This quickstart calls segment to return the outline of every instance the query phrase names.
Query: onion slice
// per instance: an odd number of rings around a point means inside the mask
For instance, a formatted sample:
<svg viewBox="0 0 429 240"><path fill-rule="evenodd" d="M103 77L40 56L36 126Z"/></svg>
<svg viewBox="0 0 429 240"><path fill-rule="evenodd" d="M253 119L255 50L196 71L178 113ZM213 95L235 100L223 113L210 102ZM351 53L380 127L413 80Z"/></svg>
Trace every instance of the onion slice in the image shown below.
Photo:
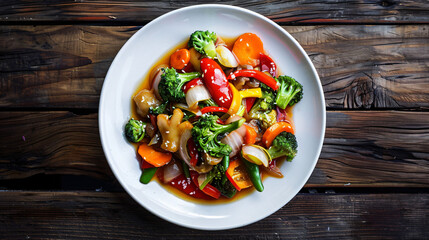
<svg viewBox="0 0 429 240"><path fill-rule="evenodd" d="M221 140L221 142L227 145L229 145L232 149L232 151L229 156L231 158L237 154L240 150L240 149L244 142L244 140L243 136L239 134L238 129L234 131L233 131Z"/></svg>
<svg viewBox="0 0 429 240"><path fill-rule="evenodd" d="M154 90L156 96L160 99L162 99L159 93L158 89L159 83L161 80L161 76L163 73L162 68L166 68L169 66L165 64L162 64L153 69L150 75L152 89Z"/></svg>
<svg viewBox="0 0 429 240"><path fill-rule="evenodd" d="M256 145L246 145L242 147L242 156L248 161L254 163L258 165L264 165L266 168L271 161L271 157L267 151L267 150L260 146Z"/></svg>
<svg viewBox="0 0 429 240"><path fill-rule="evenodd" d="M188 91L186 94L186 101L190 109L194 109L196 108L196 104L201 101L206 100L211 98L211 96L208 91L204 86L205 85L198 85L188 90Z"/></svg>
<svg viewBox="0 0 429 240"><path fill-rule="evenodd" d="M206 173L210 171L213 167L213 166L208 164L207 162L203 161L201 165L197 166L192 166L190 163L191 158L189 154L187 144L188 140L192 137L191 129L185 129L180 138L179 150L177 152L182 160L188 165L191 170L195 170L199 173Z"/></svg>
<svg viewBox="0 0 429 240"><path fill-rule="evenodd" d="M176 163L177 162L173 160L163 167L164 175L164 183L168 183L170 182L181 174L182 174L182 172L180 166Z"/></svg>

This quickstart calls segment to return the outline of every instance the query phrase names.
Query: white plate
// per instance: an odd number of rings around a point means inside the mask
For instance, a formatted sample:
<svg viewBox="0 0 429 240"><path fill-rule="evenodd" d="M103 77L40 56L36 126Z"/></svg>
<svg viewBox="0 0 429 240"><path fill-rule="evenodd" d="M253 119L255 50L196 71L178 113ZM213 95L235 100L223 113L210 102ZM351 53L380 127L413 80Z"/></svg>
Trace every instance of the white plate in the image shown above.
<svg viewBox="0 0 429 240"><path fill-rule="evenodd" d="M223 5L198 5L173 11L154 20L142 28L129 39L116 56L106 76L101 93L99 111L99 126L102 146L111 169L126 191L139 203L151 212L164 219L185 227L208 230L218 230L234 228L253 223L266 217L280 209L296 195L311 175L320 154L325 128L325 108L323 92L317 73L308 56L297 42L283 29L266 17L245 9ZM185 201L168 192L154 180L145 186L139 182L140 171L134 147L128 144L123 134L123 128L131 113L131 97L142 79L161 56L178 44L185 41L194 30L209 30L226 37L236 37L243 33L250 32L256 33L262 39L265 48L275 61L282 72L297 79L304 86L304 99L296 105L293 111L296 128L296 135L299 145L297 157L292 162L283 164L281 168L285 178L267 178L264 182L265 189L263 193L255 192L241 199L229 203L208 205Z"/></svg>

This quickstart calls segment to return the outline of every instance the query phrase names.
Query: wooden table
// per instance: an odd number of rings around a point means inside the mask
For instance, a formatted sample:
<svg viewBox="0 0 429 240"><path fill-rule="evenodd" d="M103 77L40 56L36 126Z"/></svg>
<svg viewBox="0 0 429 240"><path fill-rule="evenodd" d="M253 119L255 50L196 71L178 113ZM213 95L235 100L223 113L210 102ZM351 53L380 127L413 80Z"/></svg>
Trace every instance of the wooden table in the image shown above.
<svg viewBox="0 0 429 240"><path fill-rule="evenodd" d="M318 164L307 184L291 202L274 214L261 221L248 226L228 231L210 232L182 228L156 217L140 206L127 195L115 179L105 159L100 143L97 118L99 96L105 75L113 59L125 41L141 27L153 19L171 10L206 1L46 1L9 0L0 4L0 239L7 239L78 239L206 239L277 239L292 238L423 239L429 237L429 4L426 0L304 1L226 1L222 3L240 6L260 13L274 20L292 34L308 53L320 76L325 94L327 110L327 126L324 144Z"/></svg>

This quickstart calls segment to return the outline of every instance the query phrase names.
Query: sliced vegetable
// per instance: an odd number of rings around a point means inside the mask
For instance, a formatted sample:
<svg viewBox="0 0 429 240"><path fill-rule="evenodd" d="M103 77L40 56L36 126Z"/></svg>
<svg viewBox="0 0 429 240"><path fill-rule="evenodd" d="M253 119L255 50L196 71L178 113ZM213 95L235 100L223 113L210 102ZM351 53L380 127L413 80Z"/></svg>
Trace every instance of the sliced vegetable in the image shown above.
<svg viewBox="0 0 429 240"><path fill-rule="evenodd" d="M249 113L252 107L255 102L256 98L252 97L247 98L245 99L246 103L246 107L247 113Z"/></svg>
<svg viewBox="0 0 429 240"><path fill-rule="evenodd" d="M244 138L244 143L247 144L255 144L256 140L257 134L254 128L245 124L243 125L246 129L246 134Z"/></svg>
<svg viewBox="0 0 429 240"><path fill-rule="evenodd" d="M198 77L199 78L196 78L190 81L183 86L182 89L185 94L191 89L196 86L200 85L204 85L203 84L202 78Z"/></svg>
<svg viewBox="0 0 429 240"><path fill-rule="evenodd" d="M232 98L232 93L224 72L219 65L213 59L207 58L203 58L201 61L201 69L203 76L204 83L213 99L218 105L222 107L229 108L231 104Z"/></svg>
<svg viewBox="0 0 429 240"><path fill-rule="evenodd" d="M238 66L238 63L235 57L230 50L226 47L222 45L220 45L216 47L217 58L220 63L221 64L226 67L230 68L234 68Z"/></svg>
<svg viewBox="0 0 429 240"><path fill-rule="evenodd" d="M227 79L230 80L243 76L244 77L251 77L256 79L265 84L274 90L278 90L279 86L276 80L270 76L260 71L252 69L245 69L241 70L238 70L233 73L229 75Z"/></svg>
<svg viewBox="0 0 429 240"><path fill-rule="evenodd" d="M244 165L241 160L238 159L231 162L230 163L228 168L226 172L226 175L228 179L238 191L242 191L241 190L252 186L252 183L249 176L248 175Z"/></svg>
<svg viewBox="0 0 429 240"><path fill-rule="evenodd" d="M235 42L232 51L235 55L239 61L240 65L250 65L254 67L259 65L260 53L264 52L263 44L260 38L256 34L250 33L245 33L240 36Z"/></svg>
<svg viewBox="0 0 429 240"><path fill-rule="evenodd" d="M270 147L273 141L276 137L278 135L282 132L289 132L293 134L294 134L294 131L290 123L286 122L276 122L267 129L263 135L262 139L262 143L265 144L266 147Z"/></svg>
<svg viewBox="0 0 429 240"><path fill-rule="evenodd" d="M172 160L161 169L165 172L163 174L164 178L164 182L167 183L171 181L177 177L182 174L181 168L179 166L176 161Z"/></svg>
<svg viewBox="0 0 429 240"><path fill-rule="evenodd" d="M180 138L180 143L178 152L180 157L190 168L191 169L196 171L199 173L205 173L210 171L213 167L213 166L206 163L207 162L202 162L200 165L196 166L192 166L190 162L191 162L191 157L189 156L187 143L191 138L192 136L191 129L185 129Z"/></svg>
<svg viewBox="0 0 429 240"><path fill-rule="evenodd" d="M231 91L233 96L229 109L227 113L230 115L236 114L239 110L241 103L241 98L240 94L233 84L231 83L229 83Z"/></svg>
<svg viewBox="0 0 429 240"><path fill-rule="evenodd" d="M138 151L139 155L141 156L144 161L146 161L152 165L156 167L161 167L171 161L172 155L171 153L166 153L157 151L152 148L145 143L144 143L140 145L139 144Z"/></svg>
<svg viewBox="0 0 429 240"><path fill-rule="evenodd" d="M210 107L205 107L201 109L201 114L203 114L211 112L221 112L225 113L228 112L228 109L222 107L208 106Z"/></svg>
<svg viewBox="0 0 429 240"><path fill-rule="evenodd" d="M262 97L262 93L261 88L252 88L250 89L246 89L239 91L241 98L251 98L249 97L256 98L260 98Z"/></svg>
<svg viewBox="0 0 429 240"><path fill-rule="evenodd" d="M188 195L198 199L204 199L209 200L214 199L200 190L193 182L191 178L186 178L184 174L181 174L169 183L169 185L175 188Z"/></svg>
<svg viewBox="0 0 429 240"><path fill-rule="evenodd" d="M242 157L248 161L258 165L262 165L266 167L268 167L269 162L271 161L271 157L268 153L266 149L260 146L256 145L246 145L242 147Z"/></svg>
<svg viewBox="0 0 429 240"><path fill-rule="evenodd" d="M142 173L140 177L140 182L144 184L148 184L151 180L155 174L158 168L157 167L153 167L151 168L147 168L142 170Z"/></svg>
<svg viewBox="0 0 429 240"><path fill-rule="evenodd" d="M197 85L187 91L186 96L186 102L190 109L194 109L198 106L197 103L206 100L211 99L210 93L208 91L205 87L204 85Z"/></svg>
<svg viewBox="0 0 429 240"><path fill-rule="evenodd" d="M286 109L282 109L278 107L276 107L277 118L277 122L282 122L282 121L290 123L293 130L295 131L295 126L292 118L289 114Z"/></svg>
<svg viewBox="0 0 429 240"><path fill-rule="evenodd" d="M241 136L237 131L233 131L230 133L222 139L221 138L221 142L231 147L232 150L230 154L229 153L229 157L232 157L236 155L240 150L244 141L242 134Z"/></svg>
<svg viewBox="0 0 429 240"><path fill-rule="evenodd" d="M141 170L149 168L153 168L155 167L146 161L142 160L140 162L140 169L143 169Z"/></svg>
<svg viewBox="0 0 429 240"><path fill-rule="evenodd" d="M220 191L208 183L205 182L205 186L200 186L200 189L206 194L216 199L218 199L219 198L221 194ZM199 184L198 181L199 176L197 172L193 171L190 172L191 176L191 177L195 185L197 185Z"/></svg>
<svg viewBox="0 0 429 240"><path fill-rule="evenodd" d="M199 154L196 147L194 140L191 138L190 137L187 143L188 151L191 158L190 161L190 165L192 166L196 166L198 162L199 156Z"/></svg>
<svg viewBox="0 0 429 240"><path fill-rule="evenodd" d="M272 175L276 177L281 178L283 177L283 175L280 170L277 166L277 159L273 159L270 163L268 167L268 168L265 169L269 171L267 172L271 174L269 175Z"/></svg>
<svg viewBox="0 0 429 240"><path fill-rule="evenodd" d="M266 72L270 74L272 77L276 77L277 75L277 67L275 63L269 56L262 53L260 55L260 65L259 65L262 72Z"/></svg>
<svg viewBox="0 0 429 240"><path fill-rule="evenodd" d="M259 167L259 166L253 163L246 160L243 160L244 164L246 167L247 172L253 185L257 191L261 192L264 190L264 186L263 186L260 172Z"/></svg>
<svg viewBox="0 0 429 240"><path fill-rule="evenodd" d="M180 49L172 54L170 57L170 66L178 70L183 69L189 63L190 59L190 54L189 50L185 49Z"/></svg>

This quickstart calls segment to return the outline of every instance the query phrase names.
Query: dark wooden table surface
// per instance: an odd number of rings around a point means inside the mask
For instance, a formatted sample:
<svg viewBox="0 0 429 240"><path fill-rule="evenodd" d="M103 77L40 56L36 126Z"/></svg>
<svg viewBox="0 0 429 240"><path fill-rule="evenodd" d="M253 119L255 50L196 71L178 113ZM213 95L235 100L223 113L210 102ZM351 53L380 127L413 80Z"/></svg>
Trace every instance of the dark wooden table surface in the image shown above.
<svg viewBox="0 0 429 240"><path fill-rule="evenodd" d="M153 19L171 10L206 1L85 1L47 0L35 1L11 0L0 3L0 239L247 239L323 238L328 239L346 238L369 239L429 239L429 2L425 0L308 0L286 1L223 1L222 3L240 6L260 13L275 21L292 34L308 53L319 73L325 94L327 111L327 128L322 152L315 170L306 185L292 201L277 212L263 220L245 227L226 231L210 232L187 229L167 222L151 214L128 196L115 179L105 159L99 139L97 116L99 96L105 75L113 59L126 40L140 28Z"/></svg>

